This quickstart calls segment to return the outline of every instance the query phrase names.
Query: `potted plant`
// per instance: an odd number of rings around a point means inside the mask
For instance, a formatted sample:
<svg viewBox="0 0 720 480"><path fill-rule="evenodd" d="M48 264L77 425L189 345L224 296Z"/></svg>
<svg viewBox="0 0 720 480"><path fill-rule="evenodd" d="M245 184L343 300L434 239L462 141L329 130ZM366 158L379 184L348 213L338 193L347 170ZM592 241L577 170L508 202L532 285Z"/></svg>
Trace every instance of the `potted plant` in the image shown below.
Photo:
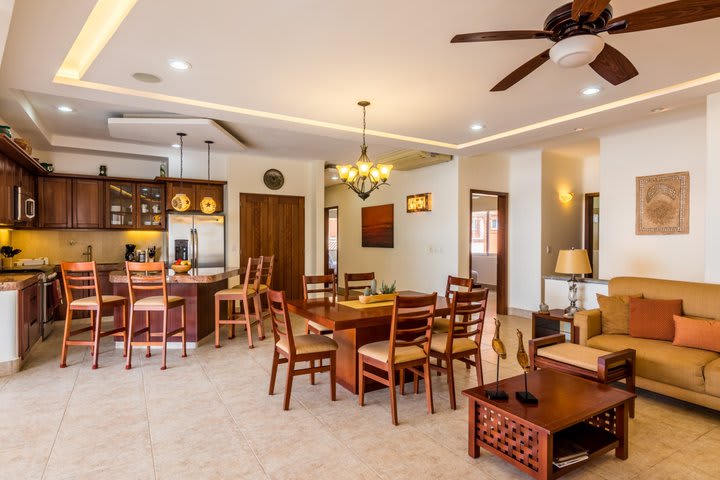
<svg viewBox="0 0 720 480"><path fill-rule="evenodd" d="M13 267L13 262L12 258L22 252L20 249L13 249L12 246L2 246L0 249L0 255L2 255L2 264L3 268Z"/></svg>
<svg viewBox="0 0 720 480"><path fill-rule="evenodd" d="M377 291L377 284L375 280L372 279L371 286L366 288L363 295L360 295L358 300L362 303L366 304L393 300L398 294L396 291L396 282L393 281L392 285L386 285L383 280L380 291Z"/></svg>

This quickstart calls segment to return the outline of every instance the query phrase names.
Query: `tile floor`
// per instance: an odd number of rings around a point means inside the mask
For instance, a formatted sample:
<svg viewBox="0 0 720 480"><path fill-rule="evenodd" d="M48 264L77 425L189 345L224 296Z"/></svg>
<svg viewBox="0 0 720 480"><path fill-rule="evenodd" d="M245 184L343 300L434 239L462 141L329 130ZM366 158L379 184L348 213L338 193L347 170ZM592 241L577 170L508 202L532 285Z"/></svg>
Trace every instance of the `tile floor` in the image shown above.
<svg viewBox="0 0 720 480"><path fill-rule="evenodd" d="M22 373L0 379L0 479L114 479L247 478L308 479L333 478L437 479L448 478L499 479L530 478L484 451L477 460L466 455L467 413L464 400L457 411L450 410L445 377L434 377L435 415L426 415L423 394L399 396L400 427L391 426L387 390L368 393L364 409L358 406L355 397L340 387L337 402L330 402L327 374L321 375L315 387L304 378L295 380L290 412L282 412L284 365L280 369L276 396L267 396L272 343L268 338L249 351L243 334L217 350L207 341L182 360L177 349L168 353L168 371L159 371L159 354L147 359L136 349L133 370L125 371L122 355L107 338L103 343L99 370L91 370L88 351L80 347L71 348L67 369L58 369L59 337L57 330L50 340L35 347ZM712 479L720 475L717 457L720 447L720 414L643 392L637 402L637 415L630 425L630 459L620 462L611 453L564 478L587 479ZM529 320L516 317L502 317L502 335L511 354L517 347L516 328L522 329L528 338ZM495 359L489 345L494 325L488 320L485 330L484 372L486 380L494 377ZM458 391L475 385L475 373L456 365ZM500 372L503 377L520 373L512 354L501 365Z"/></svg>

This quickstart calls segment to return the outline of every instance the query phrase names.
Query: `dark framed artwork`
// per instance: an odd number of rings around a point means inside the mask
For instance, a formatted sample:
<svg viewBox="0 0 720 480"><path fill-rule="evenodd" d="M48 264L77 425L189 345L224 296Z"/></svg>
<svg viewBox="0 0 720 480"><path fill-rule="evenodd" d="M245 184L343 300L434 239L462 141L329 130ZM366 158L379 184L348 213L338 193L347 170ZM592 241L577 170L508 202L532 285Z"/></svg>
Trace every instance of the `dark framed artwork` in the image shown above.
<svg viewBox="0 0 720 480"><path fill-rule="evenodd" d="M376 206L362 208L362 247L394 248L394 204L387 204Z"/></svg>

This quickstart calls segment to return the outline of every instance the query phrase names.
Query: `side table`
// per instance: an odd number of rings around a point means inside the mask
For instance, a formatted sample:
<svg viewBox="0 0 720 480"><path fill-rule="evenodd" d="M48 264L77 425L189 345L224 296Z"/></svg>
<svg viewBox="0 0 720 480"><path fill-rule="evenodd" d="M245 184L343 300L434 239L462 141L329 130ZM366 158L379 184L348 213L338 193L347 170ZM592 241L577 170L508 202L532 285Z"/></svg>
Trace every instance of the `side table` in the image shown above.
<svg viewBox="0 0 720 480"><path fill-rule="evenodd" d="M560 330L560 322L570 323L570 342L577 343L579 335L579 327L575 326L572 318L563 317L564 311L561 309L553 309L548 312L532 312L531 338L537 338L562 333Z"/></svg>

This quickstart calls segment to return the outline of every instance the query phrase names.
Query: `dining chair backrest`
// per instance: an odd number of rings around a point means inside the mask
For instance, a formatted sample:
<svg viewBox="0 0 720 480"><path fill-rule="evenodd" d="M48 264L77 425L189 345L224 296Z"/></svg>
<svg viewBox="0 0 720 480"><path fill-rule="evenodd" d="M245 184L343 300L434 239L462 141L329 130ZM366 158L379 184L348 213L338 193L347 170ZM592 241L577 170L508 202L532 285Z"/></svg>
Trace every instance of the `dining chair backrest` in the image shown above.
<svg viewBox="0 0 720 480"><path fill-rule="evenodd" d="M247 264L241 287L244 294L247 295L249 290L253 289L254 292L258 292L260 288L263 259L264 257L260 256L261 257L248 257Z"/></svg>
<svg viewBox="0 0 720 480"><path fill-rule="evenodd" d="M271 284L274 264L274 255L260 257L263 259L261 272L260 273L260 281L259 283L264 285L269 288Z"/></svg>
<svg viewBox="0 0 720 480"><path fill-rule="evenodd" d="M432 331L432 324L435 313L437 298L437 292L421 295L396 296L393 305L388 359L392 362L395 357L395 351L397 347L420 346L428 355Z"/></svg>
<svg viewBox="0 0 720 480"><path fill-rule="evenodd" d="M303 275L303 299L308 300L311 294L317 294L321 293L323 294L330 293L332 298L335 299L337 293L336 288L336 281L334 273L327 275L317 275L311 276Z"/></svg>
<svg viewBox="0 0 720 480"><path fill-rule="evenodd" d="M128 290L131 304L135 305L137 292L144 291L160 290L153 296L162 296L164 305L167 305L168 301L166 274L166 267L164 262L134 262L126 261L126 271L128 282Z"/></svg>
<svg viewBox="0 0 720 480"><path fill-rule="evenodd" d="M375 279L375 275L374 272L369 272L365 273L344 273L344 291L347 296L350 290L363 290L366 288L371 286L369 282ZM368 282L361 285L350 285L351 282Z"/></svg>
<svg viewBox="0 0 720 480"><path fill-rule="evenodd" d="M283 339L286 340L290 354L295 355L295 347L290 316L289 315L284 291L280 291L268 289L268 304L271 315L273 333L276 344Z"/></svg>
<svg viewBox="0 0 720 480"><path fill-rule="evenodd" d="M488 296L488 288L483 288L469 292L456 292L453 296L451 304L450 321L449 329L447 339L449 351L453 351L451 347L454 338L467 338L475 336L475 342L480 345Z"/></svg>
<svg viewBox="0 0 720 480"><path fill-rule="evenodd" d="M467 292L472 291L473 286L473 282L472 278L466 278L449 275L448 276L446 287L445 297L449 299L451 295L455 292L460 291L465 291Z"/></svg>
<svg viewBox="0 0 720 480"><path fill-rule="evenodd" d="M61 262L61 272L63 280L66 299L69 306L77 296L72 292L77 292L90 293L90 295L83 295L80 297L93 296L98 297L98 302L101 303L102 299L98 289L98 283L96 267L96 263L93 261L89 262Z"/></svg>

